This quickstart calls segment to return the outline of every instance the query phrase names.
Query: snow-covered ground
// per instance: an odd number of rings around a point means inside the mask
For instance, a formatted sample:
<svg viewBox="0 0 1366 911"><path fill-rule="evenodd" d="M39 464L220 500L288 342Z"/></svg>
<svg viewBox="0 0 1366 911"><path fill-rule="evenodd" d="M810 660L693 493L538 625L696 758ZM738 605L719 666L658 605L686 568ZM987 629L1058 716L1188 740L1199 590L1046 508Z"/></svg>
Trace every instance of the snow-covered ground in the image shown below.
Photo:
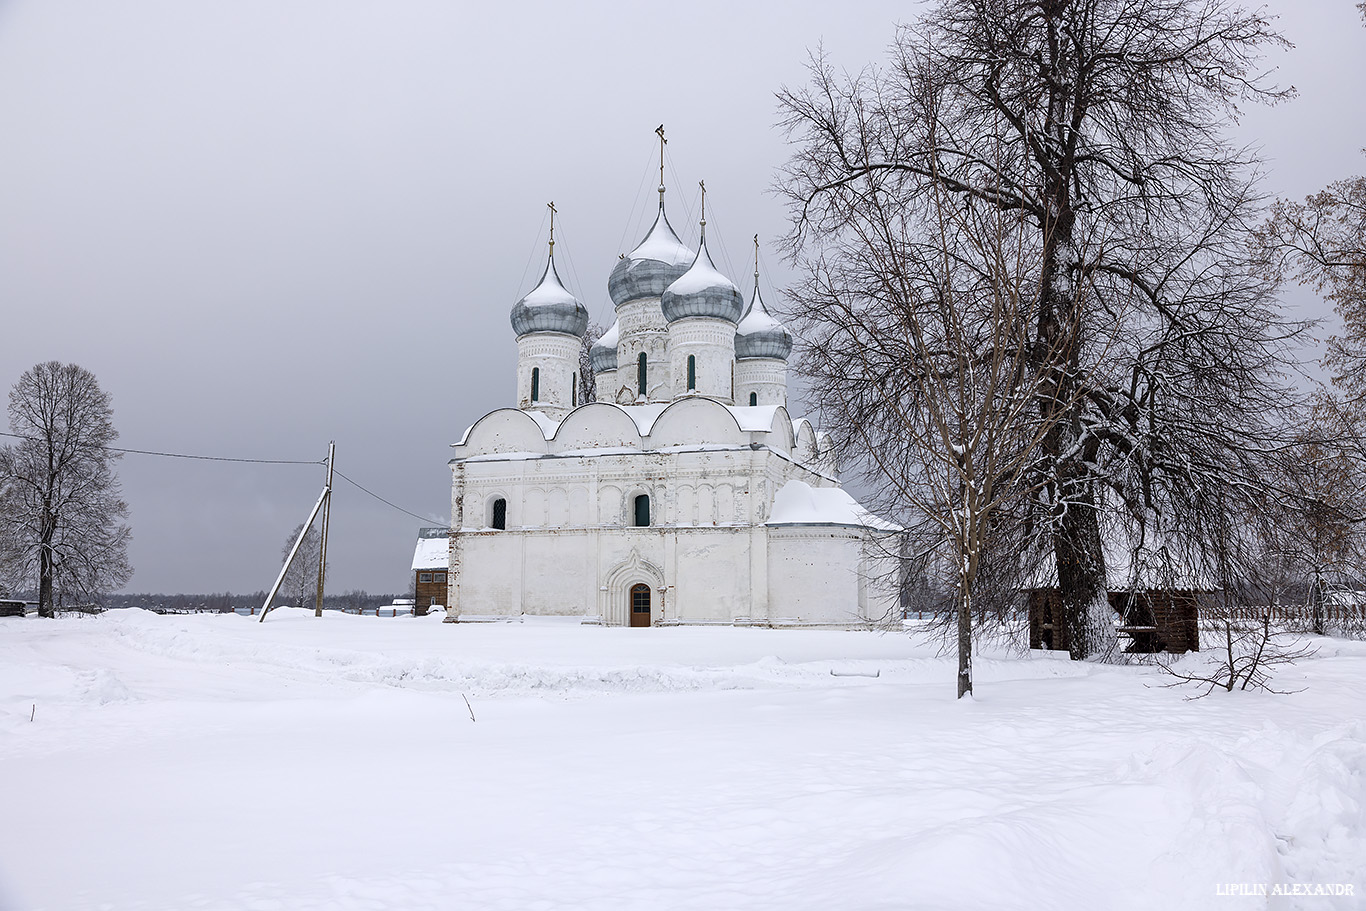
<svg viewBox="0 0 1366 911"><path fill-rule="evenodd" d="M908 634L715 628L608 629L558 621L443 625L437 617L390 619L280 610L263 624L239 615L160 616L133 610L57 621L0 618L0 909L659 909L1354 908L1366 904L1366 644L1320 640L1318 655L1279 677L1296 695L1222 694L1189 702L1155 670L1003 656L979 660L976 701L954 701L952 658ZM1228 891L1284 884L1350 884L1352 897L1230 897Z"/></svg>

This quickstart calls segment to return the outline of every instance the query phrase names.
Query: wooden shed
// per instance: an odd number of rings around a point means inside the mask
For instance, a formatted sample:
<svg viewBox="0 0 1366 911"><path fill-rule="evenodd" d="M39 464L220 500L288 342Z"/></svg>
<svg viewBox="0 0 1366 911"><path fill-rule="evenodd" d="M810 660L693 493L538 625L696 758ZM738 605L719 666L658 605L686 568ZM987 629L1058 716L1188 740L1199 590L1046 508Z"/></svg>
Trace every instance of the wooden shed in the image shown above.
<svg viewBox="0 0 1366 911"><path fill-rule="evenodd" d="M1127 652L1142 653L1199 651L1198 609L1203 590L1131 589L1109 592L1109 603L1119 616L1121 639L1128 638ZM1070 638L1063 620L1060 593L1056 587L1031 589L1028 593L1028 609L1031 648L1067 651L1070 647Z"/></svg>
<svg viewBox="0 0 1366 911"><path fill-rule="evenodd" d="M444 609L447 603L447 580L449 564L449 529L445 527L425 527L420 529L411 569L414 574L414 595L413 614L423 616L433 609Z"/></svg>

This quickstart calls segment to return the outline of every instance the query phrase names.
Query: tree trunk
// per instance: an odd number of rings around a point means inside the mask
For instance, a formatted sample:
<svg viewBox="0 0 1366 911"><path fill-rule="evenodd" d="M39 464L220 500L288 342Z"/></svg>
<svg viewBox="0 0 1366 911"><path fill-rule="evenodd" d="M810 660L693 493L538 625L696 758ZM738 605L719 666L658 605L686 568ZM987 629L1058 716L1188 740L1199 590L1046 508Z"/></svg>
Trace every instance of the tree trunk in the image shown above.
<svg viewBox="0 0 1366 911"><path fill-rule="evenodd" d="M957 691L957 698L972 694L972 683L971 600L971 587L967 578L960 578L959 594L957 609L958 660Z"/></svg>
<svg viewBox="0 0 1366 911"><path fill-rule="evenodd" d="M1109 602L1103 551L1097 513L1089 495L1071 497L1053 541L1061 605L1071 659L1076 660L1110 655L1117 646L1117 635Z"/></svg>
<svg viewBox="0 0 1366 911"><path fill-rule="evenodd" d="M39 584L38 591L39 617L55 618L53 583L54 569L52 555L52 546L55 535L55 520L49 507L45 504L42 514L39 553Z"/></svg>

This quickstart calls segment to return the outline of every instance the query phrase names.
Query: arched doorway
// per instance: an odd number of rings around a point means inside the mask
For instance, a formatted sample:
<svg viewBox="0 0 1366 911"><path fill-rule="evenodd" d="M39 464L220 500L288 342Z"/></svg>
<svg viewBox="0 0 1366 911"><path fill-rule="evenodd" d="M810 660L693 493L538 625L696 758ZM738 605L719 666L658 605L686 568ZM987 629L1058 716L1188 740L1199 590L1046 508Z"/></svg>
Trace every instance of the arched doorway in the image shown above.
<svg viewBox="0 0 1366 911"><path fill-rule="evenodd" d="M651 593L649 585L641 582L632 586L630 590L630 613L629 626L634 627L649 627L651 623Z"/></svg>

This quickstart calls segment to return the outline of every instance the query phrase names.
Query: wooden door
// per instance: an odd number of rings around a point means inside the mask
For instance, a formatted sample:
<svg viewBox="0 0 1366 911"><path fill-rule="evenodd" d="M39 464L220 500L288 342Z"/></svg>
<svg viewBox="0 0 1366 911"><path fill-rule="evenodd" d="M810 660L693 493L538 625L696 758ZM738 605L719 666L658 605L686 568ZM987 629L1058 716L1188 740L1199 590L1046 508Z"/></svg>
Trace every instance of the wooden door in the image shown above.
<svg viewBox="0 0 1366 911"><path fill-rule="evenodd" d="M634 627L649 627L651 623L651 593L648 585L641 583L633 586L630 590L630 615L629 626Z"/></svg>

